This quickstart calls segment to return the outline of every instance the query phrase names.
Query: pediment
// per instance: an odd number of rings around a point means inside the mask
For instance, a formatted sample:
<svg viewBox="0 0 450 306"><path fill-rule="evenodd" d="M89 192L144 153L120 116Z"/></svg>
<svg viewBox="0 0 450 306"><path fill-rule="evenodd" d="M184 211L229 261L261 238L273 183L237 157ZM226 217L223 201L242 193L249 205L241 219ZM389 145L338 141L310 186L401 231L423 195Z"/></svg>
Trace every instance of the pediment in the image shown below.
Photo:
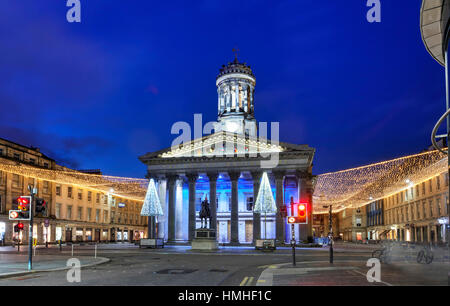
<svg viewBox="0 0 450 306"><path fill-rule="evenodd" d="M306 145L298 145L279 142L275 142L265 138L258 138L222 131L184 143L178 144L166 149L151 153L148 153L140 157L142 161L150 159L190 158L215 157L232 157L238 155L253 157L262 156L267 156L274 153L309 151L313 152L315 150Z"/></svg>

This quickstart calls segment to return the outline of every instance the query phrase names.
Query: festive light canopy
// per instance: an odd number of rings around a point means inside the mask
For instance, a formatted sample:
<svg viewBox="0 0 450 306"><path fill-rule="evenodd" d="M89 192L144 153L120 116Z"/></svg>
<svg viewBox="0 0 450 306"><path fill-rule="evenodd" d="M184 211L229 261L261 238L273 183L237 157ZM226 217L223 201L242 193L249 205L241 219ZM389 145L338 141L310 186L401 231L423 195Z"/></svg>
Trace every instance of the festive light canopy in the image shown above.
<svg viewBox="0 0 450 306"><path fill-rule="evenodd" d="M138 201L143 201L147 189L148 181L147 179L128 178L102 175L89 174L65 168L61 170L51 170L28 166L16 163L12 164L12 163L2 159L0 159L0 171L7 172L36 179L48 181L60 184L65 184L72 185L97 191L110 194L118 197Z"/></svg>
<svg viewBox="0 0 450 306"><path fill-rule="evenodd" d="M423 153L407 156L391 160L351 169L330 173L326 173L318 176L313 197L314 213L324 213L328 210L323 206L333 205L333 211L336 212L346 208L356 208L405 190L442 173L447 171L448 169L446 156L438 151L428 151Z"/></svg>

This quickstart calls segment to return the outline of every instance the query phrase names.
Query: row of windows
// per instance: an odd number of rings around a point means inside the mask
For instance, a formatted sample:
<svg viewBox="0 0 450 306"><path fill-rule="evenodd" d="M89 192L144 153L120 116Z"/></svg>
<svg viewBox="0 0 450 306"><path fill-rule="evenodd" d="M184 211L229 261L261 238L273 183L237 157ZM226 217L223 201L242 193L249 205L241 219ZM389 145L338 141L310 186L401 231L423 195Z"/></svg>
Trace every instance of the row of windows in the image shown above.
<svg viewBox="0 0 450 306"><path fill-rule="evenodd" d="M92 202L95 198L95 203L99 204L101 203L107 206L109 200L112 207L115 207L117 199L111 196L106 195L101 193L94 193L91 191L87 191L87 201ZM130 202L124 206L132 210L140 210L140 204L136 202ZM66 192L67 197L73 199L74 197L74 188L68 185L67 190L67 194ZM83 200L85 193L83 189L77 189L77 200ZM62 186L57 184L56 189L56 196L62 196Z"/></svg>
<svg viewBox="0 0 450 306"><path fill-rule="evenodd" d="M448 198L449 197L445 196L445 202L439 197L416 202L410 204L403 207L394 208L387 211L387 223L391 224L414 221L430 218L443 216L448 214L449 207Z"/></svg>
<svg viewBox="0 0 450 306"><path fill-rule="evenodd" d="M445 173L420 184L414 186L409 188L386 199L386 208L391 208L402 203L407 202L411 200L419 198L421 196L425 196L428 194L441 190L442 186L441 185L442 175L444 178L444 183L447 188L449 181L448 173Z"/></svg>
<svg viewBox="0 0 450 306"><path fill-rule="evenodd" d="M39 165L39 161L38 163L38 159L35 157L29 157L28 154L24 153L18 153L17 151L13 151L13 152L10 157L11 157L18 160L27 162L34 165ZM0 156L4 156L8 154L4 148L0 148ZM40 165L41 166L42 166L46 168L50 168L50 166L49 162L42 162Z"/></svg>
<svg viewBox="0 0 450 306"><path fill-rule="evenodd" d="M61 219L74 220L92 222L98 222L109 223L108 214L108 210L103 210L103 215L101 209L95 209L95 215L93 215L93 209L89 207L88 208L80 207L75 208L71 205L67 205L64 217L62 210L63 204L57 203L55 207L55 214L56 218ZM137 214L118 213L116 214L113 210L111 213L111 223L137 224L143 224L144 218Z"/></svg>

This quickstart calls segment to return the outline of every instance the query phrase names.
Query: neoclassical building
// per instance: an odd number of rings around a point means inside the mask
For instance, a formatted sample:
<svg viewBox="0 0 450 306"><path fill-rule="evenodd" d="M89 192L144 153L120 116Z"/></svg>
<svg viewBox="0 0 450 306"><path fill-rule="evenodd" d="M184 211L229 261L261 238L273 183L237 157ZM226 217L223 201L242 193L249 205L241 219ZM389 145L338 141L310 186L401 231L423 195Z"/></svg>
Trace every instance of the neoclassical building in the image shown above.
<svg viewBox="0 0 450 306"><path fill-rule="evenodd" d="M163 238L169 243L185 243L193 240L195 228L201 223L198 217L202 199L209 198L212 216L211 227L217 229L217 239L219 243L234 245L243 244L251 244L260 237L275 238L280 245L291 240L291 229L280 213L273 214L263 217L253 211L253 205L256 199L262 174L267 172L279 212L284 205L290 213L290 201L296 202L301 201L309 204L309 225L296 225L296 241L305 241L312 236L312 203L313 183L312 166L315 149L308 146L279 142L276 135L270 139L258 136L258 126L254 114L255 109L254 94L256 80L251 68L235 59L232 63L222 66L216 80L218 95L218 117L214 127L214 133L175 145L169 148L138 157L147 167L148 177L155 179L163 208L164 216L158 218L156 226L159 239ZM260 129L267 126L259 124Z"/></svg>

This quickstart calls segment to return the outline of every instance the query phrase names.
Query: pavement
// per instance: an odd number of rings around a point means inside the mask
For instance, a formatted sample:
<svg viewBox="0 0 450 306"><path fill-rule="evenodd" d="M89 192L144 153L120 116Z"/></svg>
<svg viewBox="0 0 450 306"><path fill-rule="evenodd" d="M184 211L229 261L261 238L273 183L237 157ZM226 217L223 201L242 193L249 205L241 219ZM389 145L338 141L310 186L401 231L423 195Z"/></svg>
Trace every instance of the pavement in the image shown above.
<svg viewBox="0 0 450 306"><path fill-rule="evenodd" d="M67 283L66 272L57 269L66 269L65 264L68 258L72 258L72 246L64 246L61 251L55 246L38 248L34 267L45 272L36 271L30 276L12 276L0 278L0 286L9 285L134 285L203 286L299 286L305 285L326 286L381 286L414 285L448 285L449 261L435 261L431 264L417 264L414 259L396 257L391 264L381 264L381 282L375 283L368 282L366 275L371 267L367 266L367 260L371 258L372 251L381 246L344 243L336 243L334 250L334 264L329 264L329 251L327 247L319 248L296 248L296 267L292 266L292 257L291 248L278 248L273 252L256 251L253 247L222 247L217 252L193 251L187 246L166 246L160 249L148 249L127 243L99 244L96 251L100 262L94 259L95 245L74 245L74 257L79 258L84 266L81 270L81 283ZM26 267L27 256L26 251L19 253L13 247L0 247L0 273L8 273L8 267L16 272L23 272Z"/></svg>
<svg viewBox="0 0 450 306"><path fill-rule="evenodd" d="M28 270L28 254L5 254L0 253L0 278L4 278L42 272L60 271L72 268L72 266L67 264L68 260L73 256L65 255L41 255L33 256L32 265L32 270ZM75 256L80 262L80 267L84 268L105 263L109 261L109 259L104 257L80 256Z"/></svg>

